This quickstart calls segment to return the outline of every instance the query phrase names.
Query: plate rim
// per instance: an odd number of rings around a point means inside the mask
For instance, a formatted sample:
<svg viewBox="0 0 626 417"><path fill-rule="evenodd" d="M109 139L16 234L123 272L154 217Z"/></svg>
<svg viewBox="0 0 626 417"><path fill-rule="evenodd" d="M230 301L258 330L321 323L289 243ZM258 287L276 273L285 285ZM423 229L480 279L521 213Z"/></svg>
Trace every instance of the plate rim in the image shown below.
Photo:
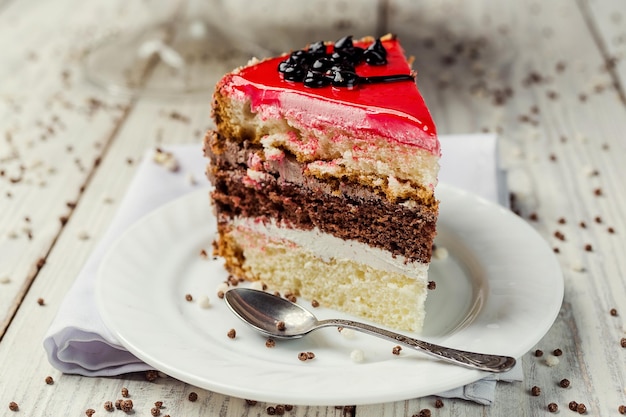
<svg viewBox="0 0 626 417"><path fill-rule="evenodd" d="M104 296L106 269L121 242L132 237L137 229L170 211L175 210L177 206L184 206L186 202L198 199L197 194L203 194L209 208L208 188L188 193L157 208L136 222L117 238L105 255L98 269L96 288L97 307L106 326L125 348L149 365L173 377L198 387L216 392L241 398L249 398L262 401L309 405L332 405L343 403L361 405L404 400L433 394L473 382L487 375L482 372L461 368L462 372L456 372L452 382L441 384L431 384L431 389L427 390L390 388L389 392L367 393L367 399L359 395L350 395L343 392L321 398L317 394L308 395L304 392L299 394L273 393L265 392L259 393L257 389L248 389L177 370L175 364L170 364L138 345L136 340L129 338L126 330L112 314L109 303ZM523 228L543 249L554 273L552 277L552 283L556 292L553 297L554 304L544 311L544 326L532 338L528 337L520 343L516 343L517 349L501 353L519 358L541 339L547 332L557 317L563 301L564 287L562 272L554 254L540 234L523 220L505 208L472 193L440 182L436 192L446 195L452 193L457 198L473 200L474 204L480 204L488 210L495 210L506 217L518 227ZM452 342L475 323L471 323L448 338ZM485 303L490 304L488 298Z"/></svg>

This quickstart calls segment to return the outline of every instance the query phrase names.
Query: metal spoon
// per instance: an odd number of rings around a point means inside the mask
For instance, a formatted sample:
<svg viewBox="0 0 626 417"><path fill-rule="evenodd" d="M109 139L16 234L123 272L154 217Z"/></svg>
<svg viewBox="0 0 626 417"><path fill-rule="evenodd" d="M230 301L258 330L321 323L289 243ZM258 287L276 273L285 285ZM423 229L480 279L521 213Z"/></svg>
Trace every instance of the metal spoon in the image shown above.
<svg viewBox="0 0 626 417"><path fill-rule="evenodd" d="M428 342L422 341L370 325L349 320L339 319L318 320L314 315L302 307L283 298L262 291L245 288L235 288L226 292L224 297L227 305L237 316L257 330L272 337L284 339L299 338L315 330L325 327L334 326L348 328L356 330L401 344L433 356L442 360L470 368L497 373L510 370L517 362L513 357L469 352L436 345Z"/></svg>

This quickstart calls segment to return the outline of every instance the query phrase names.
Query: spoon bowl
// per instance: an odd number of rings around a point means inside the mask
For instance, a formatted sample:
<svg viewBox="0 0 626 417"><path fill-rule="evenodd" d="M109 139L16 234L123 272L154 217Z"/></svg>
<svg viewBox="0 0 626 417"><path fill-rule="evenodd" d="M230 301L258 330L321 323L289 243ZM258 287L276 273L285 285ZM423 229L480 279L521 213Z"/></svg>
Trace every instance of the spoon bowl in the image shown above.
<svg viewBox="0 0 626 417"><path fill-rule="evenodd" d="M299 305L288 300L263 291L241 288L236 288L226 292L224 297L227 305L238 317L258 331L272 337L284 339L300 338L314 330L318 322L314 315ZM285 324L284 329L278 330L281 322Z"/></svg>
<svg viewBox="0 0 626 417"><path fill-rule="evenodd" d="M391 331L351 320L339 319L318 320L312 313L295 303L267 292L245 288L235 288L226 292L224 298L229 309L242 320L258 331L271 337L285 339L300 338L313 331L325 327L331 326L349 328L388 340L394 343L403 345L422 352L441 360L474 369L496 373L508 371L517 363L514 358L507 356L470 352L441 346L413 338Z"/></svg>

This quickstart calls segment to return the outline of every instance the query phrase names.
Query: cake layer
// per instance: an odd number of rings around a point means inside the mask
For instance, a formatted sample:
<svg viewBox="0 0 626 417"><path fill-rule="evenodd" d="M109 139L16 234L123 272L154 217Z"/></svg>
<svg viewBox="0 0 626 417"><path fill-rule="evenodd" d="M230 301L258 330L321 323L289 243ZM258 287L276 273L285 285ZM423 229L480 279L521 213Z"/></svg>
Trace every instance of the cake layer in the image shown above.
<svg viewBox="0 0 626 417"><path fill-rule="evenodd" d="M306 54L312 52L298 51L293 54L250 64L227 75L218 84L214 95L213 116L220 134L232 141L262 143L268 154L285 150L296 156L299 162L310 163L310 171L318 176L359 177L366 183L372 183L377 179L393 178L400 181L412 181L432 190L435 186L440 150L433 121L413 80L387 83L374 83L352 88L327 86L313 89L300 83L284 79L278 70L279 64L299 53ZM382 37L380 43L385 49L386 61L385 65L368 65L362 62L356 66L354 75L361 78L413 74L398 42L393 36ZM354 43L355 47L367 48L375 43L373 37ZM328 62L330 54L337 45L327 44L324 62Z"/></svg>
<svg viewBox="0 0 626 417"><path fill-rule="evenodd" d="M403 256L409 261L429 262L432 250L432 244L436 231L437 203L432 196L421 205L414 201L410 204L396 204L373 191L347 182L326 182L296 174L298 169L290 169L291 175L252 170L245 164L231 165L228 159L208 152L213 161L207 173L215 188L212 197L218 213L218 220L225 221L239 217L258 218L266 222L274 221L297 229L310 230L315 228L339 238L354 240L388 251L395 256Z"/></svg>
<svg viewBox="0 0 626 417"><path fill-rule="evenodd" d="M317 228L310 230L295 229L281 225L274 221L267 222L263 219L239 217L231 220L227 229L235 229L238 236L245 236L249 234L258 234L266 236L271 240L289 246L303 247L324 262L330 262L334 259L344 259L363 264L378 270L405 275L406 277L420 280L424 278L429 265L418 262L411 262L402 256L395 256L385 250L373 247L357 241L341 239L323 232Z"/></svg>
<svg viewBox="0 0 626 417"><path fill-rule="evenodd" d="M286 293L292 293L310 300L315 300L325 307L333 308L369 319L378 323L409 331L420 331L424 320L423 306L426 298L427 288L426 273L427 265L414 263L402 273L393 268L382 268L372 267L365 258L364 262L356 261L354 256L328 257L328 251L335 249L339 254L354 251L353 243L331 238L332 246L323 248L321 254L316 251L322 248L318 245L304 247L283 237L272 228L263 230L253 227L246 227L245 223L238 226L221 226L221 238L217 244L217 254L226 258L226 264L233 274L244 277L249 280L260 280L271 289ZM300 238L313 240L320 235L319 231L299 232ZM411 271L410 277L405 271Z"/></svg>
<svg viewBox="0 0 626 417"><path fill-rule="evenodd" d="M271 117L250 110L248 100L238 101L228 97L221 96L218 91L215 97L214 108L219 133L230 140L241 143L248 142L262 145L266 155L279 155L284 150L295 156L299 162L307 163L310 172L319 177L351 177L366 185L376 184L381 179L384 187L390 177L400 181L407 181L433 191L437 181L439 155L422 148L395 141L367 129L362 122L355 122L362 129L355 135L354 129L344 128L334 120L318 119L314 125L305 123L291 111L283 113L277 112ZM406 132L409 126L398 132Z"/></svg>
<svg viewBox="0 0 626 417"><path fill-rule="evenodd" d="M267 147L247 141L242 142L232 141L214 132L208 132L205 138L204 149L205 155L211 159L216 169L228 170L238 166L244 166L251 170L248 176L262 177L264 171L278 177L282 180L299 184L315 183L317 188L327 186L329 192L350 192L354 190L358 193L364 188L385 196L388 200L400 203L404 202L408 205L419 203L435 209L436 205L433 190L415 180L400 180L393 176L380 177L374 176L367 176L359 172L349 173L331 162L317 161L309 163L305 162L299 163L296 157L288 151ZM341 189L330 189L330 184L335 184ZM420 159L416 158L415 164L419 164Z"/></svg>

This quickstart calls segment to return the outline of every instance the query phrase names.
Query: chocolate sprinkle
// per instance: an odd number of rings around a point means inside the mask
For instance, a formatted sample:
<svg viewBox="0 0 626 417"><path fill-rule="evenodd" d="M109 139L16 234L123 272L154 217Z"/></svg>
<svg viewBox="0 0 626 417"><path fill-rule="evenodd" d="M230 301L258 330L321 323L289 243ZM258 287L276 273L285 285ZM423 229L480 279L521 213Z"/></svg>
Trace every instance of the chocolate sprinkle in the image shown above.
<svg viewBox="0 0 626 417"><path fill-rule="evenodd" d="M129 413L133 408L133 404L132 400L122 400L120 406L121 404L121 410L125 412L125 413Z"/></svg>
<svg viewBox="0 0 626 417"><path fill-rule="evenodd" d="M419 411L419 413L413 415L413 417L431 417L431 410L426 408Z"/></svg>
<svg viewBox="0 0 626 417"><path fill-rule="evenodd" d="M159 376L157 371L153 370L149 370L145 372L145 377L147 381L151 382L155 381L158 377Z"/></svg>
<svg viewBox="0 0 626 417"><path fill-rule="evenodd" d="M554 413L558 411L558 405L556 403L552 402L553 403L549 403L547 407L548 411Z"/></svg>

